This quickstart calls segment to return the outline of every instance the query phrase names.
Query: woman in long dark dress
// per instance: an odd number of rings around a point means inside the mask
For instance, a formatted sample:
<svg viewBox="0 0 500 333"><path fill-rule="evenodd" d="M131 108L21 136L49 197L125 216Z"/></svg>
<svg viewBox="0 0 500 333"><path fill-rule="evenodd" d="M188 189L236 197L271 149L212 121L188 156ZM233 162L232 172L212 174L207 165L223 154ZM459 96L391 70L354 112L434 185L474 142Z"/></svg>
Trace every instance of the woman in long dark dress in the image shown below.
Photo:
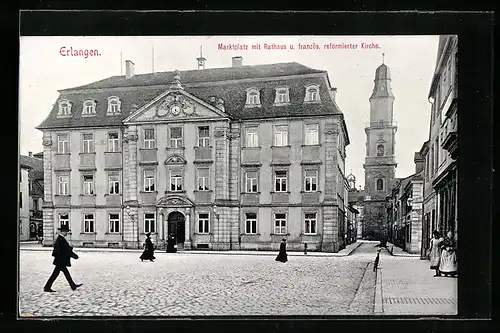
<svg viewBox="0 0 500 333"><path fill-rule="evenodd" d="M284 237L282 240L282 244L281 242L280 247L279 253L275 260L277 261L284 262L282 263L287 262L286 244L286 240Z"/></svg>
<svg viewBox="0 0 500 333"><path fill-rule="evenodd" d="M155 257L154 256L154 247L152 242L150 238L151 233L147 233L146 235L147 237L145 241L145 247L144 251L140 257L141 261L146 260L154 261Z"/></svg>

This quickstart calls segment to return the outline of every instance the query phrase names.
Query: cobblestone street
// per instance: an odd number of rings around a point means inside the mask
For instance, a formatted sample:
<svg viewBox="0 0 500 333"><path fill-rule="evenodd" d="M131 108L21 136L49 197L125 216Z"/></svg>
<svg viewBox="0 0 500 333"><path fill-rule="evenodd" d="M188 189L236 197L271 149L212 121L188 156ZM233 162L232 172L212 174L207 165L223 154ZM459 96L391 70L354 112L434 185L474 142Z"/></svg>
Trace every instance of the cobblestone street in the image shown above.
<svg viewBox="0 0 500 333"><path fill-rule="evenodd" d="M76 249L80 260L72 260L70 271L76 283L85 283L77 290L72 292L62 272L53 286L55 293L43 293L43 286L54 268L50 251L20 251L20 316L174 316L229 315L372 315L374 310L375 275L372 264L374 256L323 257L289 256L289 263L274 262L274 257L257 255L179 254L156 253L156 262L141 262L138 257L141 253L127 252L80 252Z"/></svg>

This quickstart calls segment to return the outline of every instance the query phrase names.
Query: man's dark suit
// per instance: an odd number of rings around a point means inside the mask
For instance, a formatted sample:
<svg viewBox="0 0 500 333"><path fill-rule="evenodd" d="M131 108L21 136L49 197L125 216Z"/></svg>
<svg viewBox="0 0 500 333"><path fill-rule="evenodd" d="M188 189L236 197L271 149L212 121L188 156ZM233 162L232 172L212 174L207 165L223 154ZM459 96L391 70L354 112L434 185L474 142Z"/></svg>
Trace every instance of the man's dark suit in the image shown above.
<svg viewBox="0 0 500 333"><path fill-rule="evenodd" d="M67 241L63 236L59 235L55 241L52 256L54 256L53 264L56 265L52 274L45 285L44 289L51 289L52 284L56 279L61 271L62 271L71 287L74 290L77 286L73 280L67 268L71 266L70 258L78 259L78 256L74 253L72 248Z"/></svg>

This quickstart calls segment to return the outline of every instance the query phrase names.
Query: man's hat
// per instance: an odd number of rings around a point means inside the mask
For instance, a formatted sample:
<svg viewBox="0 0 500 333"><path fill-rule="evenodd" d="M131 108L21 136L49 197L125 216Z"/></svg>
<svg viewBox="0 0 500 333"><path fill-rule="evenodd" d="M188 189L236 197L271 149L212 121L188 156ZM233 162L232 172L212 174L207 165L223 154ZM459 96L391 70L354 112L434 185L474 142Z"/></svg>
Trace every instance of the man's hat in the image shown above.
<svg viewBox="0 0 500 333"><path fill-rule="evenodd" d="M62 225L58 228L56 229L60 231L64 231L68 232L70 231L68 225L64 225L66 224Z"/></svg>
<svg viewBox="0 0 500 333"><path fill-rule="evenodd" d="M282 241L286 241L286 238L283 238Z"/></svg>
<svg viewBox="0 0 500 333"><path fill-rule="evenodd" d="M147 235L146 236L148 237L152 234L149 232L145 234Z"/></svg>

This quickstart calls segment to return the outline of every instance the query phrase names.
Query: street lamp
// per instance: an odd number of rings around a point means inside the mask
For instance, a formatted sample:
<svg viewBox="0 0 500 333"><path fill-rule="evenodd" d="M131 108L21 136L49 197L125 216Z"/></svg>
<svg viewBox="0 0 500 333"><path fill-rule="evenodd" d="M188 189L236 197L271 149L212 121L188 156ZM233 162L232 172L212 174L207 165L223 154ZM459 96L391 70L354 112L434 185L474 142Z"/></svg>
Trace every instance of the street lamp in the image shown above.
<svg viewBox="0 0 500 333"><path fill-rule="evenodd" d="M130 218L132 222L133 227L135 227L135 217L133 213L130 208L130 206L126 206L126 212L127 214ZM137 247L140 248L139 243L139 237L138 230L137 231ZM137 229L138 229L138 225L137 224Z"/></svg>
<svg viewBox="0 0 500 333"><path fill-rule="evenodd" d="M218 248L220 246L219 242L220 238L219 233L220 233L219 226L219 216L218 209L217 205L214 205L213 208L213 212L217 220L217 244Z"/></svg>

